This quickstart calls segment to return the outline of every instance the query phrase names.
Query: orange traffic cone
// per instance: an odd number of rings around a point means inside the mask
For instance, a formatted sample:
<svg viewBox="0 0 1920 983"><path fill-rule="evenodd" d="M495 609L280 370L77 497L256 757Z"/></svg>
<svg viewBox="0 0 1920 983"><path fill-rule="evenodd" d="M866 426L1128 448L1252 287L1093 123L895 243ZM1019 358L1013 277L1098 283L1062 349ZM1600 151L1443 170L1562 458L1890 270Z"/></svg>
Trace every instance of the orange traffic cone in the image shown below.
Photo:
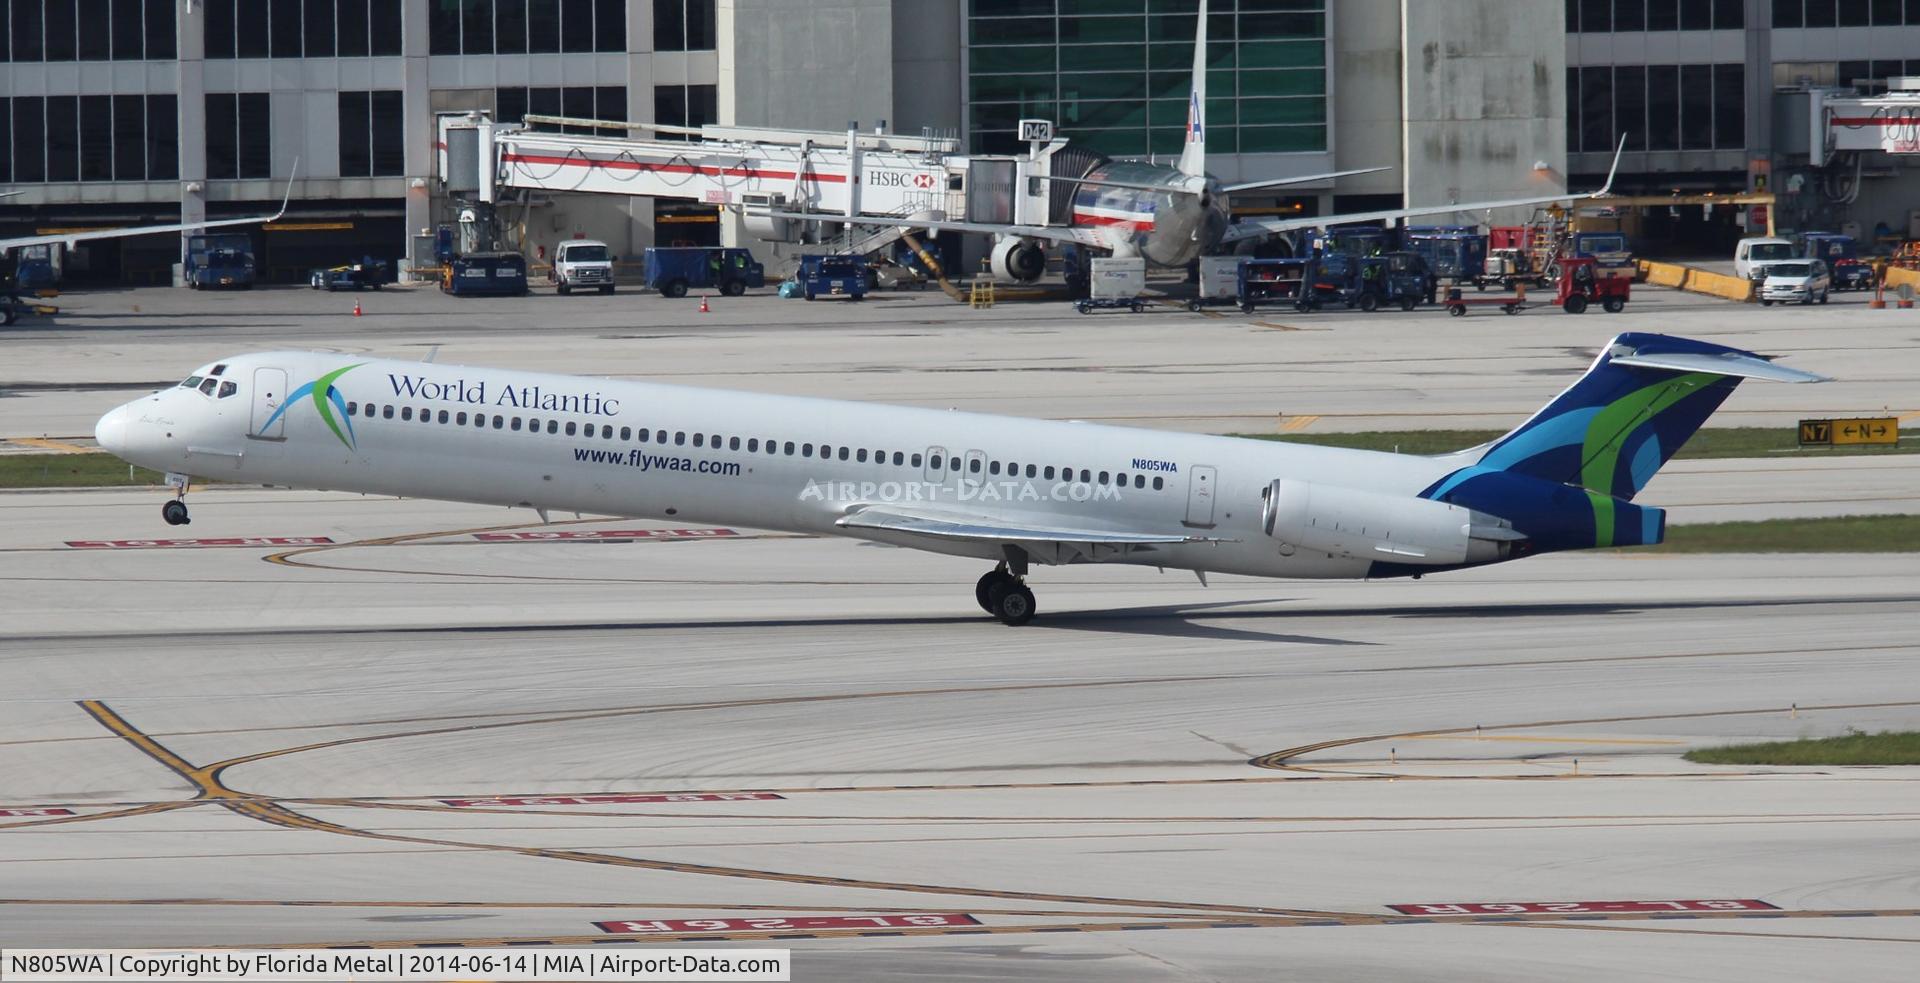
<svg viewBox="0 0 1920 983"><path fill-rule="evenodd" d="M357 298L352 312L354 317L358 317L362 316L362 311L361 304Z"/></svg>
<svg viewBox="0 0 1920 983"><path fill-rule="evenodd" d="M709 313L710 309L707 295L702 295L699 311L702 313Z"/></svg>

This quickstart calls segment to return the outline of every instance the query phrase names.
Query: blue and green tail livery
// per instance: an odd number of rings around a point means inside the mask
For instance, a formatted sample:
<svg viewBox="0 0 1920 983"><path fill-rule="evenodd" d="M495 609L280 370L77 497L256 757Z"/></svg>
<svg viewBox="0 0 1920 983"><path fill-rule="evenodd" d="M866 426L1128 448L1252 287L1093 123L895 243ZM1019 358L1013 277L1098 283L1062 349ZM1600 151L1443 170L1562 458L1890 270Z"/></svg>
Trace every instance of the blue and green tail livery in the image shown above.
<svg viewBox="0 0 1920 983"><path fill-rule="evenodd" d="M1662 541L1664 510L1635 506L1630 502L1745 377L1797 382L1819 381L1821 377L1772 364L1766 357L1726 346L1658 334L1628 333L1616 336L1579 380L1519 427L1491 444L1457 455L1472 460L1421 493L1424 497L1466 506L1511 520L1540 550L1651 544Z"/></svg>

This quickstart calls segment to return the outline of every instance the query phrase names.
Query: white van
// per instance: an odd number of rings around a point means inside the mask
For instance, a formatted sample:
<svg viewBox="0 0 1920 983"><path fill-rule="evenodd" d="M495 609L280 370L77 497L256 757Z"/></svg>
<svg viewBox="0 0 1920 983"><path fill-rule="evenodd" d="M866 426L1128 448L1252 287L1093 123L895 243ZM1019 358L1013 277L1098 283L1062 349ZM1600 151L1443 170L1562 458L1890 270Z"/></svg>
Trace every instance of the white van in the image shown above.
<svg viewBox="0 0 1920 983"><path fill-rule="evenodd" d="M1823 260L1801 258L1791 261L1769 264L1759 290L1759 300L1764 307L1777 303L1797 302L1801 304L1827 303L1831 284L1829 270Z"/></svg>
<svg viewBox="0 0 1920 983"><path fill-rule="evenodd" d="M1762 279L1765 267L1774 263L1794 261L1801 258L1794 244L1783 238L1771 237L1751 237L1738 240L1734 261L1734 274L1743 279Z"/></svg>
<svg viewBox="0 0 1920 983"><path fill-rule="evenodd" d="M601 294L612 294L615 289L613 278L613 255L605 242L583 239L561 241L556 248L553 265L548 274L549 281L556 284L558 294L569 294L573 288L597 288Z"/></svg>

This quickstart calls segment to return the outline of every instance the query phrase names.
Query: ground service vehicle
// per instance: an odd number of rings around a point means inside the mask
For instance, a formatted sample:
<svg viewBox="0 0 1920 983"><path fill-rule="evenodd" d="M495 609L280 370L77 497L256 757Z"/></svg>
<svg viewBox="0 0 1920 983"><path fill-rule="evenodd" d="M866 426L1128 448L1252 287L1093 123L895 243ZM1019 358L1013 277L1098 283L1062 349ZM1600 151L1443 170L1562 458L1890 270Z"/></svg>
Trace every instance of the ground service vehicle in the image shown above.
<svg viewBox="0 0 1920 983"><path fill-rule="evenodd" d="M474 252L453 257L444 268L441 286L443 291L456 296L523 296L528 293L527 266L524 256L511 252Z"/></svg>
<svg viewBox="0 0 1920 983"><path fill-rule="evenodd" d="M324 289L329 291L350 290L381 289L383 284L390 281L389 266L385 261L374 260L369 257L358 263L326 268L316 268L309 273L309 284L312 289Z"/></svg>
<svg viewBox="0 0 1920 983"><path fill-rule="evenodd" d="M1258 306L1285 304L1303 312L1317 307L1313 282L1318 274L1318 262L1313 258L1297 257L1274 259L1247 259L1238 264L1236 275L1236 293L1239 306L1244 313L1251 314Z"/></svg>
<svg viewBox="0 0 1920 983"><path fill-rule="evenodd" d="M1830 272L1824 261L1817 259L1799 259L1793 261L1769 264L1759 290L1760 303L1765 306L1796 301L1801 304L1826 303L1831 287Z"/></svg>
<svg viewBox="0 0 1920 983"><path fill-rule="evenodd" d="M728 296L740 296L750 287L764 287L764 267L745 248L693 247L652 247L645 251L645 285L667 297L684 297L690 289L716 289Z"/></svg>
<svg viewBox="0 0 1920 983"><path fill-rule="evenodd" d="M183 278L188 289L229 288L252 288L256 278L255 258L250 235L237 233L190 235L187 257L183 267Z"/></svg>
<svg viewBox="0 0 1920 983"><path fill-rule="evenodd" d="M1758 280L1763 278L1766 267L1776 262L1789 262L1799 258L1798 252L1793 244L1786 239L1773 237L1751 237L1738 240L1734 258L1734 274L1744 279Z"/></svg>
<svg viewBox="0 0 1920 983"><path fill-rule="evenodd" d="M1420 254L1437 282L1452 284L1468 282L1478 283L1485 273L1488 250L1488 237L1480 233L1477 226L1421 226L1409 228L1406 238L1407 248Z"/></svg>
<svg viewBox="0 0 1920 983"><path fill-rule="evenodd" d="M585 239L562 241L556 248L553 263L547 274L549 281L556 285L557 292L564 295L576 288L593 288L604 294L612 294L615 289L613 277L613 255L606 243Z"/></svg>
<svg viewBox="0 0 1920 983"><path fill-rule="evenodd" d="M13 279L15 288L20 291L29 293L56 287L61 279L64 252L58 244L42 243L21 247L15 251Z"/></svg>
<svg viewBox="0 0 1920 983"><path fill-rule="evenodd" d="M830 255L812 254L802 256L795 277L806 300L811 301L820 296L844 296L853 301L862 300L868 289L869 268L863 257L855 255Z"/></svg>
<svg viewBox="0 0 1920 983"><path fill-rule="evenodd" d="M1318 303L1337 301L1348 307L1370 312L1384 305L1398 304L1403 311L1411 311L1434 292L1434 280L1423 258L1417 252L1399 251L1381 255L1348 257L1340 264L1326 263L1315 279L1313 297Z"/></svg>
<svg viewBox="0 0 1920 983"><path fill-rule="evenodd" d="M1598 260L1590 256L1564 256L1559 260L1560 272L1555 303L1569 314L1583 314L1591 303L1600 303L1609 314L1623 311L1630 295L1631 279L1624 276L1608 276L1599 265Z"/></svg>
<svg viewBox="0 0 1920 983"><path fill-rule="evenodd" d="M1796 237L1800 255L1810 259L1820 259L1828 265L1832 287L1835 291L1872 289L1875 279L1873 268L1859 259L1857 245L1852 236L1825 232L1807 232Z"/></svg>

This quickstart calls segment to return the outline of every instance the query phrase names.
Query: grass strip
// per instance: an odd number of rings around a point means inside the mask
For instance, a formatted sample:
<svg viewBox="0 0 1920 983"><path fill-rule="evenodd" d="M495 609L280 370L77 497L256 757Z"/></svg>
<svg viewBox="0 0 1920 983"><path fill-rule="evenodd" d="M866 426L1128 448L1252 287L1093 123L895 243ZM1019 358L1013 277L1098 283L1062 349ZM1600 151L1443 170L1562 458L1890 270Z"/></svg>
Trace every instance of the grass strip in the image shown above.
<svg viewBox="0 0 1920 983"><path fill-rule="evenodd" d="M1689 761L1706 764L1755 765L1920 765L1920 732L1885 731L1873 734L1850 730L1846 735L1835 737L1737 745L1700 749L1688 752L1683 757Z"/></svg>
<svg viewBox="0 0 1920 983"><path fill-rule="evenodd" d="M1767 457L1783 454L1814 457L1920 453L1920 441L1909 441L1896 445L1846 445L1801 448L1798 444L1796 428L1749 427L1745 428L1713 428L1698 430L1675 455L1675 459L1697 459ZM1506 430L1408 430L1331 433L1236 434L1242 437L1319 445L1420 454L1441 454L1476 446L1502 436Z"/></svg>
<svg viewBox="0 0 1920 983"><path fill-rule="evenodd" d="M108 453L76 453L72 454L0 454L0 488L97 487L149 486L164 484L164 474L150 470L131 466Z"/></svg>
<svg viewBox="0 0 1920 983"><path fill-rule="evenodd" d="M1694 553L1861 553L1920 552L1920 515L1868 515L1668 525L1665 542L1655 547L1638 548L1659 552Z"/></svg>

